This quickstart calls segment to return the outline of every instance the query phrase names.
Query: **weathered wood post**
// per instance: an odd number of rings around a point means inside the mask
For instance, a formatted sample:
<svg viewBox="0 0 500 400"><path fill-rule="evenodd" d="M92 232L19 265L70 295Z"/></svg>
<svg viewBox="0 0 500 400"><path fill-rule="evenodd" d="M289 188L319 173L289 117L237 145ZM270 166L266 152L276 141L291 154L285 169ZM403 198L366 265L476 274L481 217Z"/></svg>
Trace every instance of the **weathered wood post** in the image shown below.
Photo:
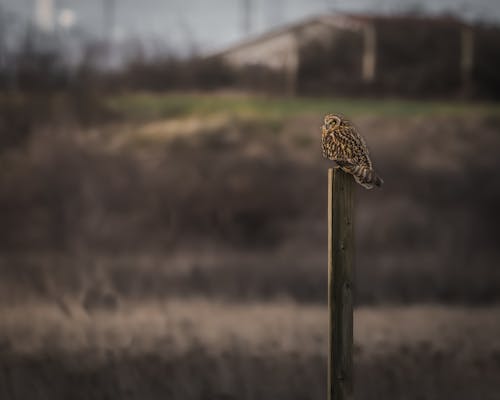
<svg viewBox="0 0 500 400"><path fill-rule="evenodd" d="M352 176L339 169L329 168L328 173L328 296L329 330L328 388L328 400L345 400L353 398L352 368L353 328L353 307L352 292L353 270L354 241L353 228L353 203L354 181Z"/></svg>

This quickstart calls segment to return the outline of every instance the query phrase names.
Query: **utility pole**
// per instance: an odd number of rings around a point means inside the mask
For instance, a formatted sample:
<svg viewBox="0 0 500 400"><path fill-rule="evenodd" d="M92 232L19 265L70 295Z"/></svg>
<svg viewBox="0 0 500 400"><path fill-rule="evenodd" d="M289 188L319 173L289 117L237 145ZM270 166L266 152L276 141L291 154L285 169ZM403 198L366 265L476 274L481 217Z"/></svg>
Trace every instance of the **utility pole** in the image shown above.
<svg viewBox="0 0 500 400"><path fill-rule="evenodd" d="M116 0L102 0L103 14L102 23L103 21L102 34L103 49L104 51L102 60L106 69L112 66L113 58L113 42L114 38L115 22Z"/></svg>
<svg viewBox="0 0 500 400"><path fill-rule="evenodd" d="M4 16L3 2L0 0L0 74L5 74L6 72L7 63L6 60L7 54L5 43L5 36L7 32L6 25L5 27L6 19Z"/></svg>
<svg viewBox="0 0 500 400"><path fill-rule="evenodd" d="M242 30L244 35L247 36L251 33L251 19L252 7L251 0L242 0Z"/></svg>
<svg viewBox="0 0 500 400"><path fill-rule="evenodd" d="M460 66L462 82L462 95L466 97L471 94L472 88L472 76L474 65L474 51L475 43L474 32L472 27L468 25L464 25L461 29L461 55Z"/></svg>
<svg viewBox="0 0 500 400"><path fill-rule="evenodd" d="M41 30L45 32L49 32L53 30L54 26L54 0L35 0L35 20L37 27Z"/></svg>
<svg viewBox="0 0 500 400"><path fill-rule="evenodd" d="M269 28L275 27L276 26L281 25L284 19L284 10L285 6L283 0L275 0L267 2L267 24Z"/></svg>
<svg viewBox="0 0 500 400"><path fill-rule="evenodd" d="M375 23L368 23L363 27L363 36L364 46L362 60L362 80L366 83L370 83L375 80L376 72L377 45L376 41L377 39Z"/></svg>
<svg viewBox="0 0 500 400"><path fill-rule="evenodd" d="M112 42L115 26L115 18L116 4L116 0L103 0L103 37L104 41L108 44Z"/></svg>

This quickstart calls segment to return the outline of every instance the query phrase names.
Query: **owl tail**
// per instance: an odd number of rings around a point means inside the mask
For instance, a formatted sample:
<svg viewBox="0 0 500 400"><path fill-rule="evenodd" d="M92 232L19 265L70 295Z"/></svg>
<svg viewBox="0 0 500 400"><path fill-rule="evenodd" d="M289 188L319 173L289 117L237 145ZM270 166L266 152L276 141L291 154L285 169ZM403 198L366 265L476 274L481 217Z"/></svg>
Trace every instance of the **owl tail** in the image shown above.
<svg viewBox="0 0 500 400"><path fill-rule="evenodd" d="M383 180L378 176L374 170L366 167L360 166L346 166L343 168L347 172L353 175L355 179L359 184L368 189L371 189L376 186L380 188L383 184Z"/></svg>

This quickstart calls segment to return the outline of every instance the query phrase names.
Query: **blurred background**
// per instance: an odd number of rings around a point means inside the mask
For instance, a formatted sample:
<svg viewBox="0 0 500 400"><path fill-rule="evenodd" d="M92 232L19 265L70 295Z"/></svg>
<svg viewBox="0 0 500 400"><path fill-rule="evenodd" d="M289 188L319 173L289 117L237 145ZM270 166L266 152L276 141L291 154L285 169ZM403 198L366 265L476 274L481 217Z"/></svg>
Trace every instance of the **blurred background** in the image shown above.
<svg viewBox="0 0 500 400"><path fill-rule="evenodd" d="M500 388L500 255L498 227L500 223L500 6L496 0L347 1L309 0L141 0L0 0L0 363L0 399L321 399L326 397L327 317L326 163L320 153L320 127L325 113L341 113L350 118L367 140L376 169L386 182L382 190L356 189L355 394L357 399L498 399Z"/></svg>

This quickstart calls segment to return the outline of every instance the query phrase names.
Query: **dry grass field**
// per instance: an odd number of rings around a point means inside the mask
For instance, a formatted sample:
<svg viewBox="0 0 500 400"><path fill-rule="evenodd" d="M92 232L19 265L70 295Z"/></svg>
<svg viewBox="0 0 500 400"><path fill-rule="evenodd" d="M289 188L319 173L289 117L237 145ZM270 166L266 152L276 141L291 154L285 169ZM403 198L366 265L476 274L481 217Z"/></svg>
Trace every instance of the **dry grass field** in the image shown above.
<svg viewBox="0 0 500 400"><path fill-rule="evenodd" d="M63 309L49 304L29 304L0 309L0 395L2 399L173 399L319 399L325 398L327 331L325 306L303 306L289 301L234 304L197 298L155 303L123 303L116 311L96 310L89 313L76 303ZM428 306L359 307L355 313L355 387L357 399L497 399L500 381L500 307L476 308Z"/></svg>
<svg viewBox="0 0 500 400"><path fill-rule="evenodd" d="M0 388L0 400L115 399L206 399L289 400L324 399L326 390L326 170L329 164L320 158L319 129L324 112L346 113L366 136L377 169L386 182L382 191L356 191L356 235L355 390L357 399L445 400L496 400L500 391L500 280L498 237L500 114L499 104L426 101L323 99L283 99L234 94L139 94L102 97L0 97Z"/></svg>
<svg viewBox="0 0 500 400"><path fill-rule="evenodd" d="M367 139L375 166L386 182L382 191L357 191L356 224L358 277L357 298L360 303L409 302L486 303L499 300L500 287L499 252L497 244L499 188L500 107L494 103L328 99L285 99L235 95L128 94L85 104L89 108L107 109L108 118L84 121L76 117L86 109L57 97L45 123L38 122L23 142L4 147L0 155L0 217L4 229L0 231L0 297L12 303L30 297L84 297L95 290L126 298L169 297L180 295L202 295L248 300L288 296L301 301L316 302L325 300L325 189L327 162L320 157L319 130L323 114L331 110L349 115ZM21 97L8 100L11 108L29 111L28 100ZM60 108L61 103L75 108L73 112Z"/></svg>

